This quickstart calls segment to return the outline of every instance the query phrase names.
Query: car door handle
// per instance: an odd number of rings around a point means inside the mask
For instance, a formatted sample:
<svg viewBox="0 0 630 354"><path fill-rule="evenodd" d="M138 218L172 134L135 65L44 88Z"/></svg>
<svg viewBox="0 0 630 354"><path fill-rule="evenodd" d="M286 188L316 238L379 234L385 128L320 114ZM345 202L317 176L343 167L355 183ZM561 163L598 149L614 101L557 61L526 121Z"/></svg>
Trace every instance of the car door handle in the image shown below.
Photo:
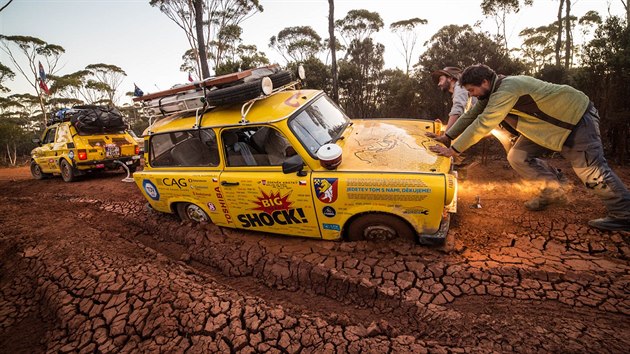
<svg viewBox="0 0 630 354"><path fill-rule="evenodd" d="M239 184L239 182L233 182L221 181L221 185L224 186L238 186Z"/></svg>

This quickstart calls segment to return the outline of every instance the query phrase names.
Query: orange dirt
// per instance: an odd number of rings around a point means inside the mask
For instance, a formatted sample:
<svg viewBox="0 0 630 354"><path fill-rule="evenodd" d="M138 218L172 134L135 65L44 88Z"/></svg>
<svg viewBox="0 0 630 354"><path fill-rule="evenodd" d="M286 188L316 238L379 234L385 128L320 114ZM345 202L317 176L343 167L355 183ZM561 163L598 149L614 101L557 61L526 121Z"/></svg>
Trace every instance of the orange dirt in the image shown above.
<svg viewBox="0 0 630 354"><path fill-rule="evenodd" d="M30 178L28 167L0 170L0 346L3 352L185 352L492 352L626 352L630 344L630 237L628 233L599 232L586 226L587 220L604 215L604 206L581 186L564 161L553 161L569 175L570 203L537 213L526 211L521 205L532 193L500 159L469 169L467 180L460 183L458 213L453 219L448 246L431 248L404 243L328 242L225 229L210 225L181 224L176 217L147 211L144 199L134 184L121 182L121 173L107 173L68 184L57 178L37 181ZM630 186L630 168L615 168L626 184ZM478 195L482 208L471 208Z"/></svg>

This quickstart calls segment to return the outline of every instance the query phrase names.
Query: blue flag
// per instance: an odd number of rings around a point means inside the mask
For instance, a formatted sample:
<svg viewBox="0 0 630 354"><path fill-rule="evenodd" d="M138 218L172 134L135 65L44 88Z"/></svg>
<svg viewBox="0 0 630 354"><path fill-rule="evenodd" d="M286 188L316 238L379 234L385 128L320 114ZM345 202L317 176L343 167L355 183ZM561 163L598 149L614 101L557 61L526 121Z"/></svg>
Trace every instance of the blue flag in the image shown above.
<svg viewBox="0 0 630 354"><path fill-rule="evenodd" d="M42 64L40 60L38 67L39 67L39 74L41 81L45 81L46 80L46 76L43 65Z"/></svg>
<svg viewBox="0 0 630 354"><path fill-rule="evenodd" d="M137 97L142 97L144 93L143 92L134 82L134 88L135 86L134 92L134 96Z"/></svg>

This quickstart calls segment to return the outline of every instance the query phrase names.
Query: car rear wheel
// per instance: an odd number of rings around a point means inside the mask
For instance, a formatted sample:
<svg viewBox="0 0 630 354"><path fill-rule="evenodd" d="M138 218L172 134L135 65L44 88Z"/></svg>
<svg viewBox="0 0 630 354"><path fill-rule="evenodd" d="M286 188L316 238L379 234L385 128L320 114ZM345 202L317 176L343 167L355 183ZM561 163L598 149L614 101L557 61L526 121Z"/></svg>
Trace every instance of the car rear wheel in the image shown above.
<svg viewBox="0 0 630 354"><path fill-rule="evenodd" d="M62 159L60 164L61 174L62 177L65 182L72 182L76 180L76 174L74 168L64 159Z"/></svg>
<svg viewBox="0 0 630 354"><path fill-rule="evenodd" d="M30 170L32 175L34 179L39 180L50 177L52 175L49 173L43 173L40 166L33 160L30 165Z"/></svg>
<svg viewBox="0 0 630 354"><path fill-rule="evenodd" d="M194 204L190 203L178 203L176 209L178 215L182 221L207 222L211 222L210 218L202 208Z"/></svg>
<svg viewBox="0 0 630 354"><path fill-rule="evenodd" d="M347 237L349 241L370 240L391 240L397 238L406 239L412 241L416 240L416 233L405 221L398 217L392 215L376 213L371 213L360 216L351 223L348 229Z"/></svg>

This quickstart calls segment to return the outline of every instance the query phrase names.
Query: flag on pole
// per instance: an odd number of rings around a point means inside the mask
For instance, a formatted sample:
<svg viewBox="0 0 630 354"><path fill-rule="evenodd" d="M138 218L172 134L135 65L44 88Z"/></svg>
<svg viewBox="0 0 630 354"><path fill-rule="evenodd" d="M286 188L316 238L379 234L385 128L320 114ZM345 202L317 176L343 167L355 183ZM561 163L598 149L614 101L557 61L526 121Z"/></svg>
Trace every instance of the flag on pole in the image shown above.
<svg viewBox="0 0 630 354"><path fill-rule="evenodd" d="M44 81L40 79L39 82L39 87L44 91L46 95L50 95L50 93L49 89Z"/></svg>
<svg viewBox="0 0 630 354"><path fill-rule="evenodd" d="M134 96L137 97L142 97L144 93L143 92L134 82Z"/></svg>
<svg viewBox="0 0 630 354"><path fill-rule="evenodd" d="M188 80L189 82L193 82L194 81L192 77L190 72L188 73L189 75L188 76Z"/></svg>
<svg viewBox="0 0 630 354"><path fill-rule="evenodd" d="M46 74L44 70L44 68L41 62L40 60L38 65L39 69L39 75L41 80L44 81L46 80Z"/></svg>

